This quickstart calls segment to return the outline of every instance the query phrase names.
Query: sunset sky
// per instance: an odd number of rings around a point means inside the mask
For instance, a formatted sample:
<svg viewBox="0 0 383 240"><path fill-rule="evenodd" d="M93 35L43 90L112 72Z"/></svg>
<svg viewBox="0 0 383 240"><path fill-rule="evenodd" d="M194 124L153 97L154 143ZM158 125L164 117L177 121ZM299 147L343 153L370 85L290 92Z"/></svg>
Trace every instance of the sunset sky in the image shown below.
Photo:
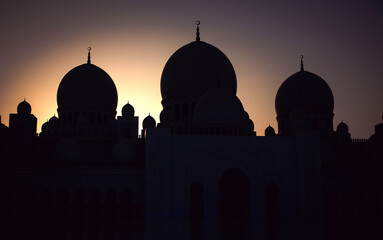
<svg viewBox="0 0 383 240"><path fill-rule="evenodd" d="M225 53L233 65L237 75L238 89L237 94L254 123L258 135L264 135L264 130L269 124L277 129L274 101L277 90L285 79L299 70L300 54L304 55L305 70L318 74L328 83L334 94L335 103L334 129L342 120L348 124L352 138L368 138L373 134L375 125L382 122L383 108L383 6L382 0L324 0L320 1L302 0L228 1L224 0L200 1L163 0L159 1L131 1L127 0L91 1L68 0L62 1L34 1L0 0L0 113L3 123L8 125L9 113L15 113L18 103L25 98L32 106L32 112L38 119L38 133L44 122L57 113L56 93L61 80L69 70L87 61L87 47L92 47L92 63L104 69L113 79L118 91L118 102L117 115L121 115L121 108L129 101L134 107L140 122L150 113L158 122L161 106L160 80L162 71L168 59L179 48L195 39L195 20L200 20L201 40L212 44Z"/></svg>

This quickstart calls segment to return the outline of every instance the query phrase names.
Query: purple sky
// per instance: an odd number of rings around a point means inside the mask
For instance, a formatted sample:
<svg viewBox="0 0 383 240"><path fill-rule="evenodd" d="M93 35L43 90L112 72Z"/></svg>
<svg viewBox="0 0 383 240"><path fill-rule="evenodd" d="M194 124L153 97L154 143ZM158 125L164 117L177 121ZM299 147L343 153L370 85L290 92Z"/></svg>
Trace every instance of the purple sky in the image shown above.
<svg viewBox="0 0 383 240"><path fill-rule="evenodd" d="M0 113L3 123L8 124L8 114L16 111L17 104L25 97L31 104L40 126L50 117L57 113L56 94L58 85L64 75L72 68L86 62L87 46L92 46L92 62L107 71L116 83L119 95L118 116L121 108L129 99L141 120L149 113L158 120L161 109L160 76L167 59L180 47L195 39L195 20L201 20L201 40L214 45L223 51L231 61L236 71L238 83L238 95L254 123L259 136L270 123L276 129L274 102L276 91L285 79L299 70L299 55L304 54L305 69L321 76L330 86L335 97L334 128L342 120L349 125L351 136L355 138L367 138L374 132L374 125L382 122L383 106L383 2L378 0L316 1L309 0L303 1L217 1L126 1L6 1L0 0L0 27L1 31L0 58Z"/></svg>

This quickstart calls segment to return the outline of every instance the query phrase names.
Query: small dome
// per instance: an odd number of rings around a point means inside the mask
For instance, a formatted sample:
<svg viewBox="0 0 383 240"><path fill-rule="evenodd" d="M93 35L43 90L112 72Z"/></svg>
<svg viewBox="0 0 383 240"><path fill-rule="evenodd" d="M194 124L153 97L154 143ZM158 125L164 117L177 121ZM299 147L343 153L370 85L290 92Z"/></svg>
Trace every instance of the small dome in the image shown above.
<svg viewBox="0 0 383 240"><path fill-rule="evenodd" d="M41 127L41 131L44 133L45 133L49 130L50 126L49 122L48 121L44 123Z"/></svg>
<svg viewBox="0 0 383 240"><path fill-rule="evenodd" d="M155 119L151 116L150 115L146 117L143 121L143 128L145 129L150 128L154 128L156 127L156 123Z"/></svg>
<svg viewBox="0 0 383 240"><path fill-rule="evenodd" d="M322 114L332 114L334 107L334 98L331 90L327 83L319 76L310 72L303 70L294 74L285 80L280 87L277 93L275 101L275 106L277 117L284 116L289 116L293 110L299 109L307 113Z"/></svg>
<svg viewBox="0 0 383 240"><path fill-rule="evenodd" d="M135 111L135 110L131 104L127 103L122 109L122 116L125 117L134 117Z"/></svg>
<svg viewBox="0 0 383 240"><path fill-rule="evenodd" d="M24 100L25 101L20 102L17 107L17 113L21 115L27 115L31 114L31 106L28 102Z"/></svg>
<svg viewBox="0 0 383 240"><path fill-rule="evenodd" d="M160 114L160 122L164 122L168 121L172 119L172 112L168 109L163 109Z"/></svg>
<svg viewBox="0 0 383 240"><path fill-rule="evenodd" d="M49 120L49 124L52 126L58 126L59 124L59 119L55 116L51 117Z"/></svg>
<svg viewBox="0 0 383 240"><path fill-rule="evenodd" d="M275 132L274 128L269 125L265 130L265 136L275 136Z"/></svg>
<svg viewBox="0 0 383 240"><path fill-rule="evenodd" d="M237 82L234 69L231 63L224 53L217 48L209 44L202 41L195 41L184 46L177 50L169 59L166 64L162 73L161 82L161 92L163 100L167 100L176 98L180 96L185 97L190 97L201 96L209 90L218 86L218 84L222 87L235 94L237 89Z"/></svg>
<svg viewBox="0 0 383 240"><path fill-rule="evenodd" d="M336 131L342 133L348 133L349 129L347 124L342 121L342 122L338 124L337 129Z"/></svg>
<svg viewBox="0 0 383 240"><path fill-rule="evenodd" d="M59 113L62 111L66 111L69 109L78 109L85 110L89 109L107 112L105 113L116 114L117 100L117 91L114 83L110 76L102 69L92 64L88 63L76 67L69 71L64 77L60 83L57 94L57 100Z"/></svg>
<svg viewBox="0 0 383 240"><path fill-rule="evenodd" d="M235 94L230 91L226 89L221 88L217 88L211 90L201 97L196 106L194 114L194 120L196 124L201 125L241 125L241 126L245 124L246 117L248 117L247 113L244 110L243 106L241 102Z"/></svg>

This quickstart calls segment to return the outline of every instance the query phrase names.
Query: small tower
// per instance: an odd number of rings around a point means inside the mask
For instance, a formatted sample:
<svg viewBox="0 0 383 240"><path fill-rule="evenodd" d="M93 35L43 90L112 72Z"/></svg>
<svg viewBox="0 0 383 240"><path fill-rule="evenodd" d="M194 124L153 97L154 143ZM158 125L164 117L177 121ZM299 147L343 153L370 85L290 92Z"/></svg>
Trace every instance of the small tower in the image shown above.
<svg viewBox="0 0 383 240"><path fill-rule="evenodd" d="M9 121L9 125L10 133L12 141L15 146L17 151L24 151L28 154L34 142L36 137L37 119L31 112L32 109L30 104L24 99L17 107L17 114L10 114Z"/></svg>
<svg viewBox="0 0 383 240"><path fill-rule="evenodd" d="M151 128L155 128L156 126L156 122L154 118L149 114L143 121L143 125L142 123L143 128L141 132L141 134L142 138L146 138L147 130L147 129Z"/></svg>
<svg viewBox="0 0 383 240"><path fill-rule="evenodd" d="M134 116L135 112L135 110L133 106L128 102L121 110L122 116L118 116L117 119L117 130L116 134L117 142L123 139L137 139L138 137L138 117Z"/></svg>

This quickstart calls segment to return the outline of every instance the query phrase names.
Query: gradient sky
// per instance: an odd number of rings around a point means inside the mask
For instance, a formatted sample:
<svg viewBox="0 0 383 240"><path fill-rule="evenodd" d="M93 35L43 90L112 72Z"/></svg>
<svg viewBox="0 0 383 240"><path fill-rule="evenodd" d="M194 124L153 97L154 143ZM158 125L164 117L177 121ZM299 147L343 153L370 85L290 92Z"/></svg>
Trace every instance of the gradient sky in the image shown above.
<svg viewBox="0 0 383 240"><path fill-rule="evenodd" d="M117 113L121 116L121 108L128 101L133 105L141 121L150 113L158 121L161 107L160 81L162 70L170 56L180 47L195 40L195 20L200 19L201 40L216 46L229 57L237 74L238 88L237 94L254 123L258 135L264 135L264 130L269 124L277 129L274 101L277 90L285 79L299 70L300 54L304 55L305 70L318 74L328 83L335 97L334 129L341 120L348 123L352 138L369 138L374 131L374 125L382 122L383 104L383 2L379 0L330 0L315 1L309 0L296 1L276 0L228 1L224 0L200 1L163 0L159 1L114 1L81 1L77 0L53 1L0 0L0 27L1 31L0 58L0 113L3 123L8 125L9 113L16 112L17 105L25 98L32 106L32 112L38 119L38 133L44 122L57 113L56 93L60 81L69 70L86 62L88 45L92 47L92 63L104 69L114 79L119 95Z"/></svg>

